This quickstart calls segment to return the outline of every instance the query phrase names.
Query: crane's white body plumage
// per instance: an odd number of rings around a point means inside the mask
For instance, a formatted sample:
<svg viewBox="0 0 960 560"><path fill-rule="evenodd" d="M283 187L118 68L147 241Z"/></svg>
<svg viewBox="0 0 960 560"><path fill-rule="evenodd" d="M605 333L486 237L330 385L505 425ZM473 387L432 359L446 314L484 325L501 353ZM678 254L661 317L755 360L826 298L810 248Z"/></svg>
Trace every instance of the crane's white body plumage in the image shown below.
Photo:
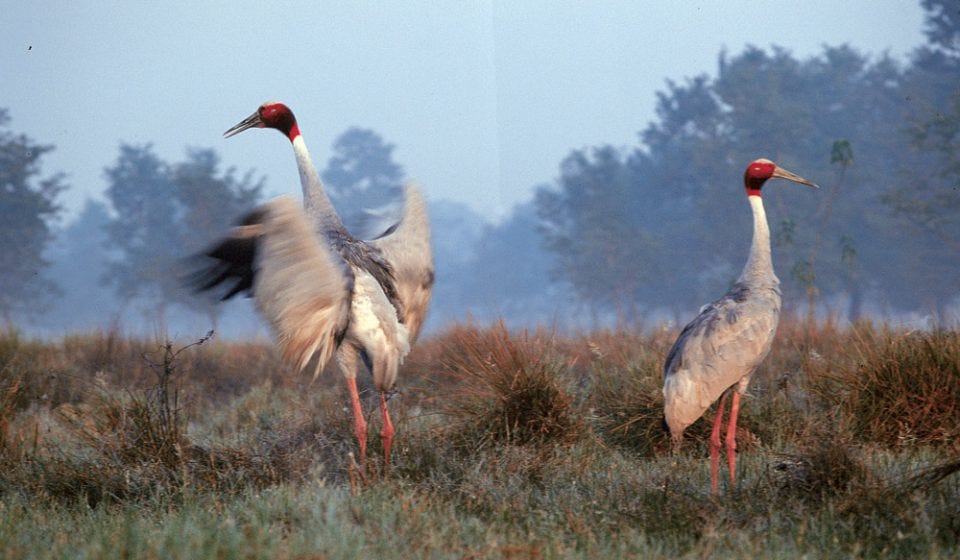
<svg viewBox="0 0 960 560"><path fill-rule="evenodd" d="M399 322L396 310L390 303L374 277L364 270L354 269L355 279L353 296L351 300L350 323L346 335L346 342L364 351L370 356L375 387L381 391L389 391L394 385L399 367L410 349L407 326ZM347 378L355 376L356 368L342 371Z"/></svg>

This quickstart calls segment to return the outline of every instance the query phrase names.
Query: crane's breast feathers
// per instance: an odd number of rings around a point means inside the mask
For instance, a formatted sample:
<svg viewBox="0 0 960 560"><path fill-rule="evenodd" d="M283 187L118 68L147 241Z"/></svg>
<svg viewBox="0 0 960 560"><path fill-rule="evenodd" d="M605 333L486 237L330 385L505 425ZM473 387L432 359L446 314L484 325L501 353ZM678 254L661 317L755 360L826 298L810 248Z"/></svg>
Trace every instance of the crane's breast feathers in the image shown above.
<svg viewBox="0 0 960 560"><path fill-rule="evenodd" d="M354 270L359 270L369 274L377 283L384 294L396 310L397 315L401 317L405 306L398 291L396 274L393 265L388 261L377 247L351 237L339 236L332 240L340 255Z"/></svg>
<svg viewBox="0 0 960 560"><path fill-rule="evenodd" d="M383 291L374 277L366 271L359 269L354 269L355 282L351 305L350 322L347 334L347 338L362 349L369 358L375 385L381 390L389 390L394 384L399 366L410 349L408 328L400 322L396 309Z"/></svg>

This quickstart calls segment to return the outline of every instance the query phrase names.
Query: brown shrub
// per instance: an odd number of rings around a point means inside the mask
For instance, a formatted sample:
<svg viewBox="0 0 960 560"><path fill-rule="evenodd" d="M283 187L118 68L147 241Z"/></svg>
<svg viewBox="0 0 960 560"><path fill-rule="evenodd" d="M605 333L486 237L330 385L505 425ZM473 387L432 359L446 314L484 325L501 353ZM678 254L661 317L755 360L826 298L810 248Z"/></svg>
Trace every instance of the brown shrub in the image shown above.
<svg viewBox="0 0 960 560"><path fill-rule="evenodd" d="M598 336L584 337L592 353L591 360L592 377L589 402L603 440L648 457L670 450L669 437L663 426L662 367L670 336L655 335L645 338L639 333L605 333Z"/></svg>
<svg viewBox="0 0 960 560"><path fill-rule="evenodd" d="M839 407L854 436L858 441L877 444L892 448L917 445L956 446L960 440L960 333L943 331L904 334L861 327L848 334L847 359L821 366L819 373L812 380L813 387L822 402Z"/></svg>
<svg viewBox="0 0 960 560"><path fill-rule="evenodd" d="M569 381L567 365L558 357L553 345L553 336L541 331L533 334L511 335L501 322L489 328L456 327L443 339L444 351L438 362L443 364L443 380L438 386L436 405L452 422L459 434L471 442L467 445L481 445L498 442L520 444L569 441L581 433L582 423L574 408L574 399L567 387Z"/></svg>
<svg viewBox="0 0 960 560"><path fill-rule="evenodd" d="M855 458L849 438L841 433L835 426L827 425L804 438L797 453L779 455L780 459L774 467L781 495L796 497L805 501L818 502L826 498L845 492L854 486L862 487L868 479L868 472L861 462Z"/></svg>

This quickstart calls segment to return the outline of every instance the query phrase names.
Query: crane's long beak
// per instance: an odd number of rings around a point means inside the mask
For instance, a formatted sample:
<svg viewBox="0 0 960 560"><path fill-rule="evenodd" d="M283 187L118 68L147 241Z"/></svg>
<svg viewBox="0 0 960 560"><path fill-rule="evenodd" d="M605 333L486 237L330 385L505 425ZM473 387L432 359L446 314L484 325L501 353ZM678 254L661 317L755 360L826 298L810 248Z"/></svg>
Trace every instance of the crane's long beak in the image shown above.
<svg viewBox="0 0 960 560"><path fill-rule="evenodd" d="M248 129L257 127L261 128L265 126L259 115L259 110L247 118L229 129L224 134L224 138L228 138Z"/></svg>
<svg viewBox="0 0 960 560"><path fill-rule="evenodd" d="M776 166L775 167L772 177L785 179L808 186L814 188L819 188L818 185L795 174Z"/></svg>

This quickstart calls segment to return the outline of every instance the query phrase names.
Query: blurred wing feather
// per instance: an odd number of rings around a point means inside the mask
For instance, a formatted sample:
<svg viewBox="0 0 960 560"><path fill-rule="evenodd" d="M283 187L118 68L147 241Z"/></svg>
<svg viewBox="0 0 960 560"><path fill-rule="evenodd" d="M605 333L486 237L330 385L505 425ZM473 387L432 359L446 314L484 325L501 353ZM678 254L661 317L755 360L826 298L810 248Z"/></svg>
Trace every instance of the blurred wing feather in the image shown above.
<svg viewBox="0 0 960 560"><path fill-rule="evenodd" d="M271 325L284 359L302 371L313 359L317 359L314 377L323 369L344 336L348 324L353 277L338 255L317 236L312 226L298 205L290 198L282 197L263 205L262 232L259 237L256 264L254 291L257 307Z"/></svg>
<svg viewBox="0 0 960 560"><path fill-rule="evenodd" d="M281 197L255 208L242 219L239 225L231 229L228 235L202 254L207 264L192 276L191 281L197 291L213 290L226 293L220 299L227 299L242 291L253 295L258 309L270 325L284 360L303 371L313 359L316 363L315 378L329 360L345 334L348 325L353 276L341 258L315 234L313 227L296 202L287 197Z"/></svg>

